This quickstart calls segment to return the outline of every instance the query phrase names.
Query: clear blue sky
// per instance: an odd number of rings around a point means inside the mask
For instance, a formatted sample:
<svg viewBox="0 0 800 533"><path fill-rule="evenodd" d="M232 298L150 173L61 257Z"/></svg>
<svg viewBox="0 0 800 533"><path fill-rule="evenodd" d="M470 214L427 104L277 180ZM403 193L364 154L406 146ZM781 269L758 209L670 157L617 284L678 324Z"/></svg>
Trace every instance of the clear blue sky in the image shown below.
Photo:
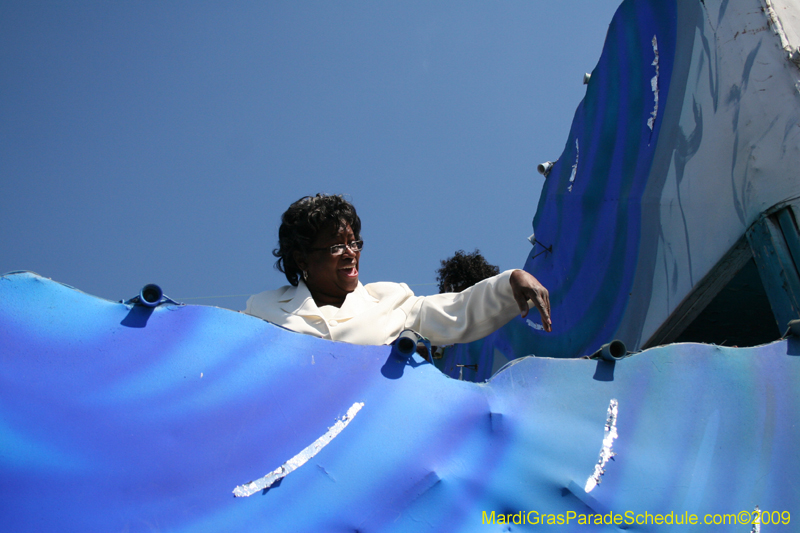
<svg viewBox="0 0 800 533"><path fill-rule="evenodd" d="M489 261L505 269L522 266L531 247L527 241L543 181L535 166L560 156L576 108L584 94L583 74L595 68L616 3L594 0L443 2L276 2L158 2L5 0L0 5L0 272L27 269L113 301L134 296L145 283L160 283L166 294L186 302L242 309L247 296L209 298L224 295L244 295L286 284L273 266L279 216L292 201L315 192L345 193L357 207L363 223L362 281L405 281L420 294L432 294L439 261L459 249L480 249Z"/></svg>

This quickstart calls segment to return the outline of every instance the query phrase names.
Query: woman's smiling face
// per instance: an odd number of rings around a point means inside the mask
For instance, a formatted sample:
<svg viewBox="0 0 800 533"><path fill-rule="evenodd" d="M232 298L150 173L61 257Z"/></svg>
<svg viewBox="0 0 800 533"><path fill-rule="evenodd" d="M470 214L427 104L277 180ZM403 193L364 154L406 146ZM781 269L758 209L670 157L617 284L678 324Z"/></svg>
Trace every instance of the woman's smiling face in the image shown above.
<svg viewBox="0 0 800 533"><path fill-rule="evenodd" d="M358 284L358 270L360 255L360 251L356 251L346 246L343 253L337 256L331 254L330 247L338 244L347 245L357 240L349 223L342 226L332 225L322 230L312 244L308 253L303 256L297 255L294 259L300 268L307 273L306 283L317 305L333 305L339 308L347 295L355 290Z"/></svg>

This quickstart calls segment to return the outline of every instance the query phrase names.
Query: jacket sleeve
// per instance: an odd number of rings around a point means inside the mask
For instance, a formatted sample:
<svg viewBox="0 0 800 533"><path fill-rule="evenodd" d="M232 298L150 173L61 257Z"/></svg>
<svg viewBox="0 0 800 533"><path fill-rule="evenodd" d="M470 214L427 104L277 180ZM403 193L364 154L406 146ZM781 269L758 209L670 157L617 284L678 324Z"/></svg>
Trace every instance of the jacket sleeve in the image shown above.
<svg viewBox="0 0 800 533"><path fill-rule="evenodd" d="M435 343L441 345L470 342L486 336L507 323L520 311L514 299L510 283L511 269L498 275L484 280L460 293L446 293L419 298L408 315L406 327L415 330Z"/></svg>

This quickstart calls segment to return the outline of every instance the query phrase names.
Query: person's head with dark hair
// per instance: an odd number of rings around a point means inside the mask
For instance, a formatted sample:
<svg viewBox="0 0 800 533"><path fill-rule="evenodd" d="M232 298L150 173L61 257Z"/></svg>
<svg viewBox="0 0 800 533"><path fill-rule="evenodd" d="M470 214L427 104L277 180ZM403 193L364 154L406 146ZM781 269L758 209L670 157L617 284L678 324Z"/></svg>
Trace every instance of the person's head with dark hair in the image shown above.
<svg viewBox="0 0 800 533"><path fill-rule="evenodd" d="M437 278L440 293L451 292L460 292L482 280L499 274L499 268L488 263L477 248L474 252L468 254L461 250L456 251L453 257L441 261L441 267L437 272Z"/></svg>
<svg viewBox="0 0 800 533"><path fill-rule="evenodd" d="M278 258L274 266L284 274L291 285L297 286L302 278L318 305L341 305L345 297L358 286L358 264L363 243L360 236L361 222L353 205L339 195L318 194L314 196L306 196L293 203L282 216L279 232L279 247L273 250L273 255Z"/></svg>

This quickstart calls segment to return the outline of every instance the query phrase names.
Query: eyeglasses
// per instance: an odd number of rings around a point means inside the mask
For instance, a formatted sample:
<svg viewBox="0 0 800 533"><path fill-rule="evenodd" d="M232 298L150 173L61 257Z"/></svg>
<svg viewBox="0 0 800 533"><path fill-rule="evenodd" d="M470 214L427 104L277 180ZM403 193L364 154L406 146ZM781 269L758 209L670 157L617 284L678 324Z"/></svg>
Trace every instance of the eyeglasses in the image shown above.
<svg viewBox="0 0 800 533"><path fill-rule="evenodd" d="M328 250L332 256L339 256L343 254L345 250L345 246L354 252L358 252L362 250L364 244L362 239L357 241L352 241L346 245L344 244L337 244L330 247L320 248L311 248L311 250L321 251L324 250Z"/></svg>

